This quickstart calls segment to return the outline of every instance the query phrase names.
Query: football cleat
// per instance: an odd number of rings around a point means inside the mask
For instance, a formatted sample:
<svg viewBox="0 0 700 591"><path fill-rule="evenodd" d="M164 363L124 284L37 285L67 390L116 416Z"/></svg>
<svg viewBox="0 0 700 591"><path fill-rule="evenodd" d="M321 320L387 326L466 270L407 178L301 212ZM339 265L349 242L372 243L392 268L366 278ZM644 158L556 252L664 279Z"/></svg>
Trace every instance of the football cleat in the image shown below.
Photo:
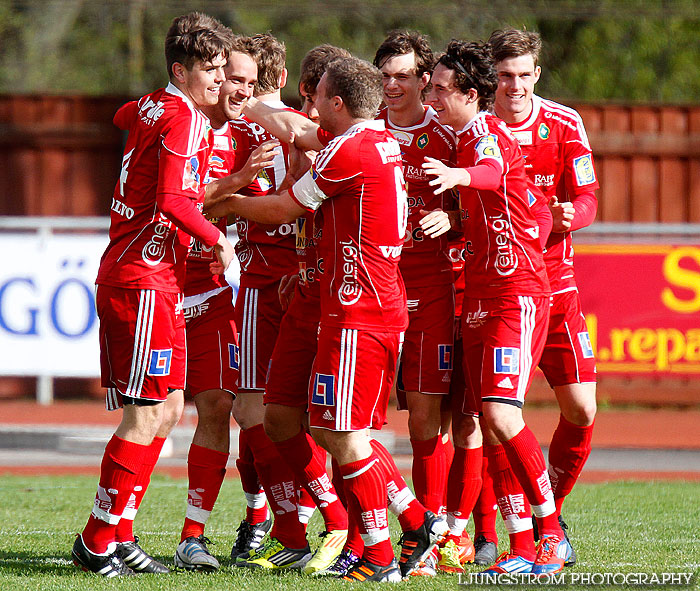
<svg viewBox="0 0 700 591"><path fill-rule="evenodd" d="M416 569L414 569L410 576L417 576L432 577L437 576L438 562L440 557L438 547L434 546L430 553L425 560L420 563Z"/></svg>
<svg viewBox="0 0 700 591"><path fill-rule="evenodd" d="M565 564L570 558L573 550L565 536L559 536L551 534L543 534L537 546L536 553L536 557L531 572L537 575L545 575L557 573L563 570Z"/></svg>
<svg viewBox="0 0 700 591"><path fill-rule="evenodd" d="M257 524L251 524L244 520L240 524L237 530L238 533L231 552L231 558L235 563L238 559L245 560L251 556L259 548L263 538L272 529L272 518L266 520Z"/></svg>
<svg viewBox="0 0 700 591"><path fill-rule="evenodd" d="M455 540L459 553L460 563L463 564L474 562L475 548L468 534L465 532Z"/></svg>
<svg viewBox="0 0 700 591"><path fill-rule="evenodd" d="M305 548L299 549L286 548L275 538L269 538L266 543L259 547L247 560L237 559L236 566L252 568L259 568L271 570L292 569L301 569L311 558L311 552L308 544Z"/></svg>
<svg viewBox="0 0 700 591"><path fill-rule="evenodd" d="M438 563L438 568L440 571L452 574L455 573L465 573L460 560L460 551L452 536L440 547L439 551L440 557Z"/></svg>
<svg viewBox="0 0 700 591"><path fill-rule="evenodd" d="M474 541L474 546L475 552L473 562L478 565L487 565L495 563L497 558L497 543L488 540L482 535L478 535Z"/></svg>
<svg viewBox="0 0 700 591"><path fill-rule="evenodd" d="M506 573L530 573L532 570L533 562L526 559L521 556L504 552L498 557L493 565L479 574L482 575L496 575Z"/></svg>
<svg viewBox="0 0 700 591"><path fill-rule="evenodd" d="M170 572L170 569L155 559L143 550L138 543L139 539L136 535L134 541L119 542L117 545L117 554L127 566L137 573L166 574Z"/></svg>
<svg viewBox="0 0 700 591"><path fill-rule="evenodd" d="M187 570L194 570L206 572L216 572L220 567L220 562L208 551L207 544L213 543L202 534L198 537L189 536L179 544L174 555L174 563L176 567L183 568Z"/></svg>
<svg viewBox="0 0 700 591"><path fill-rule="evenodd" d="M73 559L74 564L86 572L91 572L109 578L121 576L132 576L135 574L132 569L125 565L123 561L118 555L116 551L104 554L96 554L90 551L85 545L81 535L77 535L71 554Z"/></svg>
<svg viewBox="0 0 700 591"><path fill-rule="evenodd" d="M345 576L350 569L356 564L361 561L361 558L349 550L343 550L331 565L324 569L313 572L312 575L316 577L325 576L335 577L339 578Z"/></svg>
<svg viewBox="0 0 700 591"><path fill-rule="evenodd" d="M431 512L426 510L424 517L424 522L422 526L415 530L404 532L399 541L401 548L401 553L399 561L399 568L403 577L408 577L417 566L425 560L430 553L433 547L444 540L449 530L446 522L442 520Z"/></svg>
<svg viewBox="0 0 700 591"><path fill-rule="evenodd" d="M320 535L322 542L312 557L306 564L303 569L303 574L313 574L318 571L326 569L333 564L341 552L346 541L348 532L347 530L336 530L332 531L324 531Z"/></svg>
<svg viewBox="0 0 700 591"><path fill-rule="evenodd" d="M571 552L570 556L565 560L564 565L566 567L572 566L576 563L577 559L576 553L570 541L567 530L568 530L568 526L560 514L558 517L559 524L569 545Z"/></svg>
<svg viewBox="0 0 700 591"><path fill-rule="evenodd" d="M353 566L342 579L346 581L361 582L400 582L402 577L395 559L388 566L379 566L362 559L358 563Z"/></svg>

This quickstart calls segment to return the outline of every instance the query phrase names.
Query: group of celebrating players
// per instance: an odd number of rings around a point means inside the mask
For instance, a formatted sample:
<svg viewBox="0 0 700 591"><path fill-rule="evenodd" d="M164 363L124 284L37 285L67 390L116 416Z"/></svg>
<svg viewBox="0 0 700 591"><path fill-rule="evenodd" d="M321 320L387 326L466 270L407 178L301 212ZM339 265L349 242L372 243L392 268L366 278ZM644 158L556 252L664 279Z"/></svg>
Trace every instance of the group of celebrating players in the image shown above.
<svg viewBox="0 0 700 591"><path fill-rule="evenodd" d="M556 573L576 560L560 510L588 458L595 411L595 364L573 272L571 232L592 222L597 206L592 155L580 116L572 109L534 95L541 41L537 33L514 29L494 31L487 43L452 40L442 54L434 55L424 35L393 30L378 48L373 65L329 44L310 49L301 65L302 113L284 105L279 97L287 77L284 45L269 34L240 37L209 15L191 13L175 19L164 41L169 85L120 108L113 122L128 133L121 171L112 200L110 238L96 279L103 383L109 409L122 408L122 420L105 448L93 510L71 553L75 564L106 577L170 571L141 548L132 526L164 442L183 412L185 390L193 397L199 418L188 456L188 499L175 567L216 572L221 564L209 551L204 530L219 493L229 459L231 413L240 426L237 465L247 506L230 558L236 566L263 569L297 568L312 576L336 576L352 581L397 582L411 575L463 572L466 561L490 566L483 573ZM553 388L562 413L549 448L549 465L521 413L525 396L538 364ZM393 386L400 406L408 410L414 492L405 483L390 454L371 434L382 427ZM316 507L325 521L320 543L312 554L305 529ZM236 300L223 274L236 253L242 269ZM388 510L397 515L402 531L398 562L389 535ZM496 509L504 519L511 548L497 556ZM238 237L235 252L225 233L234 222ZM474 544L465 530L470 514L475 520Z"/></svg>

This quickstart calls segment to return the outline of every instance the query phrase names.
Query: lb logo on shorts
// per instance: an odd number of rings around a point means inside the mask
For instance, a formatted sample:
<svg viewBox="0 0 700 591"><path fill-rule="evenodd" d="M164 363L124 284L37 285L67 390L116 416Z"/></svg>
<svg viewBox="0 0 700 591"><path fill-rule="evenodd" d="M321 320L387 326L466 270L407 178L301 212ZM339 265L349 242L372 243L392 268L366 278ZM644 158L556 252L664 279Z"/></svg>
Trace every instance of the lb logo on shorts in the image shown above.
<svg viewBox="0 0 700 591"><path fill-rule="evenodd" d="M314 379L314 383L311 401L313 404L327 406L335 406L335 376L332 375L316 373Z"/></svg>
<svg viewBox="0 0 700 591"><path fill-rule="evenodd" d="M231 369L238 370L240 369L240 347L234 344L228 343L229 359L229 366Z"/></svg>
<svg viewBox="0 0 700 591"><path fill-rule="evenodd" d="M500 347L494 349L494 373L499 374L519 375L519 348L509 347Z"/></svg>
<svg viewBox="0 0 700 591"><path fill-rule="evenodd" d="M155 376L163 376L170 375L170 370L172 355L172 349L166 349L162 350L151 350L150 355L150 361L148 371L148 375Z"/></svg>
<svg viewBox="0 0 700 591"><path fill-rule="evenodd" d="M577 334L584 358L593 358L594 354L588 331L584 331Z"/></svg>
<svg viewBox="0 0 700 591"><path fill-rule="evenodd" d="M448 371L453 369L453 345L445 344L438 345L439 355L438 366L439 370L443 370Z"/></svg>

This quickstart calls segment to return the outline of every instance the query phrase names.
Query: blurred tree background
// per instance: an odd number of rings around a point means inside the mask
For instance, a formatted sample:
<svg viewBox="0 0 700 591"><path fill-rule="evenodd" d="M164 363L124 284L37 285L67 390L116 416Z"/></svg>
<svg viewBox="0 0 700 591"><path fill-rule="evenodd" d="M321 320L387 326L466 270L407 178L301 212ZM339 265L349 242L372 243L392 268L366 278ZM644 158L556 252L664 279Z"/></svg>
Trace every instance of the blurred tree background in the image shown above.
<svg viewBox="0 0 700 591"><path fill-rule="evenodd" d="M0 93L101 94L137 96L167 82L163 53L163 38L173 17L195 9L214 15L238 33L247 34L269 31L287 44L290 82L284 96L295 98L299 64L305 52L319 43L330 42L369 60L388 30L395 28L414 28L428 35L437 52L452 38L486 39L493 29L514 26L540 31L544 39L543 75L537 92L559 100L653 103L697 103L700 92L700 3L696 0L502 0L403 0L296 0L292 2L265 0L0 0Z"/></svg>

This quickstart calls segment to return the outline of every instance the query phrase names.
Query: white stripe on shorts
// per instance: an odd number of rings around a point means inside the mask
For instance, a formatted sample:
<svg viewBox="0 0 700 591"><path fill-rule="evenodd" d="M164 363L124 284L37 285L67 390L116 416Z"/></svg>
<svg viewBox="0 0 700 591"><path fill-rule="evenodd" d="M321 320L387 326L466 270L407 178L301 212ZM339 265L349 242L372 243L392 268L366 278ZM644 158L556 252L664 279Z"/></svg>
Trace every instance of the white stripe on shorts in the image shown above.
<svg viewBox="0 0 700 591"><path fill-rule="evenodd" d="M139 299L139 307L134 338L134 345L132 353L132 364L128 383L124 395L135 398L140 398L144 380L148 367L151 336L152 332L156 293L155 290L140 290Z"/></svg>
<svg viewBox="0 0 700 591"><path fill-rule="evenodd" d="M256 355L257 337L256 339L257 323L258 295L259 295L259 289L246 289L245 292L242 333L240 336L241 347L240 356L241 360L240 369L240 387L244 389L257 389L256 373L257 361Z"/></svg>
<svg viewBox="0 0 700 591"><path fill-rule="evenodd" d="M519 296L518 299L521 309L520 362L517 393L516 394L516 399L523 404L524 401L530 374L532 367L532 339L535 327L536 311L536 307L533 298L529 296Z"/></svg>
<svg viewBox="0 0 700 591"><path fill-rule="evenodd" d="M353 399L357 341L358 331L355 329L342 329L341 334L341 346L338 373L337 399L336 406L337 410L336 415L336 430L341 431L348 431L352 430L352 407Z"/></svg>

